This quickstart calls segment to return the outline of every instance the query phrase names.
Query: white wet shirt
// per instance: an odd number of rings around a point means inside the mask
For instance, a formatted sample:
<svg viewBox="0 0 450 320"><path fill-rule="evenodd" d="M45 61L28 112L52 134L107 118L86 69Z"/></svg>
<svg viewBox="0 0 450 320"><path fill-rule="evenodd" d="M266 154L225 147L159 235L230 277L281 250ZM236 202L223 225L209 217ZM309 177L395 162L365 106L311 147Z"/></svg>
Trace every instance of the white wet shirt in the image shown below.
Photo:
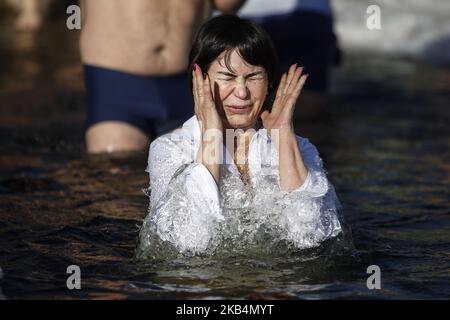
<svg viewBox="0 0 450 320"><path fill-rule="evenodd" d="M269 234L275 238L289 243L299 249L316 247L323 241L336 236L342 231L338 216L339 201L332 186L328 181L316 148L307 139L297 136L302 155L308 170L307 178L299 188L291 192L281 191L279 183L278 153L265 129L259 129L253 136L249 146L249 171L251 186L245 185L241 179L240 174L229 153L224 146L224 163L221 167L219 189L213 177L205 166L195 162L200 144L200 129L196 116L193 116L180 128L155 140L150 147L147 170L150 176L150 200L149 213L144 222L140 234L142 250L151 245L150 229L161 241L169 243L180 252L192 254L204 253L220 245L221 241L227 241L225 235L240 242L256 241L257 236Z"/></svg>

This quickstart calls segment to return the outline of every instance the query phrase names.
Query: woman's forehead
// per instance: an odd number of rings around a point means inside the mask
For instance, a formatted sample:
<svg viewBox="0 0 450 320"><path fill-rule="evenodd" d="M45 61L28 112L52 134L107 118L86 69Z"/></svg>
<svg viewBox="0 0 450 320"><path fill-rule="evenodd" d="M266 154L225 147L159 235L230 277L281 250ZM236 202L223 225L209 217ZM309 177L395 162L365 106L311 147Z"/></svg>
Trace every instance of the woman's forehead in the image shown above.
<svg viewBox="0 0 450 320"><path fill-rule="evenodd" d="M261 66L256 66L249 63L242 57L238 50L234 49L232 50L224 51L217 57L211 66L218 71L221 70L226 70L234 72L249 72L264 71L264 68ZM228 66L227 64L228 61Z"/></svg>

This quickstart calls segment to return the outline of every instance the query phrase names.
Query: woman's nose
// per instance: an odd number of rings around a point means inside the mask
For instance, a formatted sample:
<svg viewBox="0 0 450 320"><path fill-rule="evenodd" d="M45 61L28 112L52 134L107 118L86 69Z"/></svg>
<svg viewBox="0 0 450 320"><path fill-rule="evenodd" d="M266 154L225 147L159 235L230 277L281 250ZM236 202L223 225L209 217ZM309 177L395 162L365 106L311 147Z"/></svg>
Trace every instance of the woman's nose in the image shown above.
<svg viewBox="0 0 450 320"><path fill-rule="evenodd" d="M249 94L250 93L246 84L245 81L238 81L234 89L234 93L238 98L243 99L243 100L248 98Z"/></svg>

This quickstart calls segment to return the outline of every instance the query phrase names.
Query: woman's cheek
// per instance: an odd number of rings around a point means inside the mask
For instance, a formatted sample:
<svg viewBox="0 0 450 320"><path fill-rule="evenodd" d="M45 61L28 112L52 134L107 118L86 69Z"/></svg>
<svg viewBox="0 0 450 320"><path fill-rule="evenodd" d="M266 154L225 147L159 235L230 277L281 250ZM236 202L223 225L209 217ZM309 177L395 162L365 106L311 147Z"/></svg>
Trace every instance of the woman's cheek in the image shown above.
<svg viewBox="0 0 450 320"><path fill-rule="evenodd" d="M253 83L250 85L250 89L252 96L259 100L263 99L267 94L267 85L264 83Z"/></svg>
<svg viewBox="0 0 450 320"><path fill-rule="evenodd" d="M218 83L218 88L220 95L220 97L222 101L228 97L232 91L233 90L233 86L229 84Z"/></svg>

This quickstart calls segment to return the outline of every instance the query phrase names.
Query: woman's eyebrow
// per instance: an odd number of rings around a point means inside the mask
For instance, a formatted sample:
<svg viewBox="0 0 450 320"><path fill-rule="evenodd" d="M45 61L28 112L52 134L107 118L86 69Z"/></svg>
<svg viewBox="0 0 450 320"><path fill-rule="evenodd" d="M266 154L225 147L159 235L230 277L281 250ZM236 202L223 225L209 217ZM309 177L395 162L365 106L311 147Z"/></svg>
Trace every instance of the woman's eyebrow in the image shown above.
<svg viewBox="0 0 450 320"><path fill-rule="evenodd" d="M256 75L260 75L264 73L263 71L258 71L248 74L245 76L246 78L256 76Z"/></svg>

